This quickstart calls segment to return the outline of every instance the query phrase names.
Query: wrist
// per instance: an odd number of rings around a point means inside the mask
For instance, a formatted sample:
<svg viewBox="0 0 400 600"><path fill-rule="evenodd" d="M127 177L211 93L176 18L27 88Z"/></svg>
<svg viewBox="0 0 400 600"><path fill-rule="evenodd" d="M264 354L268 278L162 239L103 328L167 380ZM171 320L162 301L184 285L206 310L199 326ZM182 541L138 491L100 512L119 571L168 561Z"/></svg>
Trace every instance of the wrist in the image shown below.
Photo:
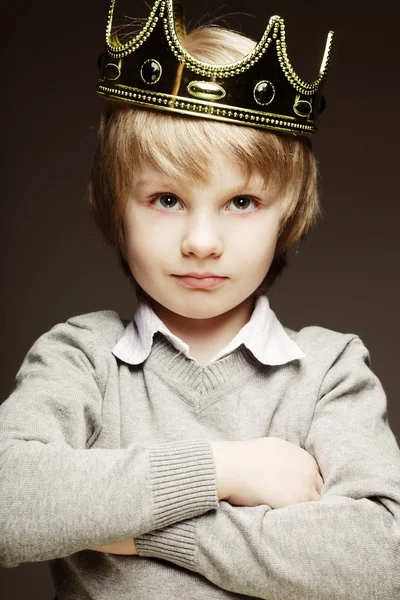
<svg viewBox="0 0 400 600"><path fill-rule="evenodd" d="M214 457L214 461L216 472L216 477L218 492L218 496L219 500L224 500L228 499L232 492L232 465L231 454L233 442L219 440L210 442Z"/></svg>

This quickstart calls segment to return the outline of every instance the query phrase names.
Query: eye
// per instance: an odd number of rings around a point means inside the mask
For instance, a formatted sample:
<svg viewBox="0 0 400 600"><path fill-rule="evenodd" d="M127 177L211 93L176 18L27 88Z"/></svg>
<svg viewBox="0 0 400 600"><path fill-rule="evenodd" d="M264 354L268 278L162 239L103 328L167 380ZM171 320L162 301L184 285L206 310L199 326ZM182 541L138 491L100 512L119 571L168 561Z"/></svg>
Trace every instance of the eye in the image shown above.
<svg viewBox="0 0 400 600"><path fill-rule="evenodd" d="M158 200L161 203L162 209L167 210L175 206L179 201L176 195L169 193L164 193L155 195L152 200L152 204L155 204ZM253 203L257 208L261 203L252 198L253 197L242 195L244 196L237 196L230 201L229 204L235 203L235 207L239 207L239 210L235 210L231 212L253 212L244 210L248 207L248 202Z"/></svg>
<svg viewBox="0 0 400 600"><path fill-rule="evenodd" d="M238 196L234 198L233 198L231 202L236 204L236 205L240 207L240 211L232 211L235 212L243 212L247 205L248 207L247 201L253 202L255 204L256 208L260 203L251 197L247 196ZM252 212L250 211L245 211L248 212Z"/></svg>
<svg viewBox="0 0 400 600"><path fill-rule="evenodd" d="M170 208L171 206L175 206L175 204L178 200L176 196L174 194L166 193L162 193L164 194L159 194L157 195L153 198L152 203L154 203L159 200L160 200L161 203L163 208Z"/></svg>

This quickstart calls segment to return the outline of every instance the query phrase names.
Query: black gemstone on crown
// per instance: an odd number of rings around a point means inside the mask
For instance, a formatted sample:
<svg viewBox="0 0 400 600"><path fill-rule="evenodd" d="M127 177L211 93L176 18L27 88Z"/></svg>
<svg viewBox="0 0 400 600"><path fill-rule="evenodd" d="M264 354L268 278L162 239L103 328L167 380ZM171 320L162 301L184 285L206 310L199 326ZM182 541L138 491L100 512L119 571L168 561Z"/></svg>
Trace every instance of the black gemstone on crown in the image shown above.
<svg viewBox="0 0 400 600"><path fill-rule="evenodd" d="M258 104L262 105L266 105L270 104L273 100L275 96L275 86L269 81L265 80L257 83L254 89L254 98Z"/></svg>
<svg viewBox="0 0 400 600"><path fill-rule="evenodd" d="M149 59L143 63L140 73L142 78L145 83L149 84L153 84L158 82L161 76L162 72L162 68L159 62L153 59Z"/></svg>

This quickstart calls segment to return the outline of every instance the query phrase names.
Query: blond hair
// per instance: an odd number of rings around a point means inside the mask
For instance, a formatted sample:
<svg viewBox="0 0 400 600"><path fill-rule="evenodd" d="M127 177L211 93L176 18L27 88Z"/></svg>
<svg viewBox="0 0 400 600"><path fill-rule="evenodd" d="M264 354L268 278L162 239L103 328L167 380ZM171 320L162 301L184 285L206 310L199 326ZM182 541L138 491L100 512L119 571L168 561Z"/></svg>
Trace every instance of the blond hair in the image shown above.
<svg viewBox="0 0 400 600"><path fill-rule="evenodd" d="M287 251L304 238L321 213L317 187L317 164L309 140L302 137L196 117L179 115L153 109L142 108L122 101L105 99L98 134L98 146L96 151L88 189L88 198L92 214L107 243L117 250L121 266L132 282L136 291L144 292L133 277L124 256L123 219L126 202L131 192L135 175L146 160L155 167L182 181L206 182L209 163L215 151L221 151L240 166L248 178L255 171L264 176L266 181L275 185L282 198L282 214L276 250L271 266L263 282L255 292L256 296L264 294L287 265ZM202 61L217 64L227 64L239 60L253 49L255 42L239 33L214 25L208 25L193 29L181 43L195 57Z"/></svg>

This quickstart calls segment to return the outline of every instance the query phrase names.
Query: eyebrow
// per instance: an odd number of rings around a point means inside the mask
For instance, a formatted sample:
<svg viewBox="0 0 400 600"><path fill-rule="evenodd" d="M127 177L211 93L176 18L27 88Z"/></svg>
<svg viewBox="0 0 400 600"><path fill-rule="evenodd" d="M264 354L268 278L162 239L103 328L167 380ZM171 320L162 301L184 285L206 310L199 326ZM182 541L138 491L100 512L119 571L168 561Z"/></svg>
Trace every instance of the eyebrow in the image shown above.
<svg viewBox="0 0 400 600"><path fill-rule="evenodd" d="M141 179L137 181L134 182L134 185L157 185L167 180L163 179L159 179L155 178L153 179Z"/></svg>
<svg viewBox="0 0 400 600"><path fill-rule="evenodd" d="M147 186L145 187L154 186L158 186L179 185L179 181L171 179L167 176L158 178L156 177L149 179L140 179L133 184L136 186ZM230 193L234 193L239 190L245 189L248 187L252 187L257 189L261 191L265 191L267 187L265 183L261 185L258 183L251 182L251 178L248 182L244 181L233 188Z"/></svg>

